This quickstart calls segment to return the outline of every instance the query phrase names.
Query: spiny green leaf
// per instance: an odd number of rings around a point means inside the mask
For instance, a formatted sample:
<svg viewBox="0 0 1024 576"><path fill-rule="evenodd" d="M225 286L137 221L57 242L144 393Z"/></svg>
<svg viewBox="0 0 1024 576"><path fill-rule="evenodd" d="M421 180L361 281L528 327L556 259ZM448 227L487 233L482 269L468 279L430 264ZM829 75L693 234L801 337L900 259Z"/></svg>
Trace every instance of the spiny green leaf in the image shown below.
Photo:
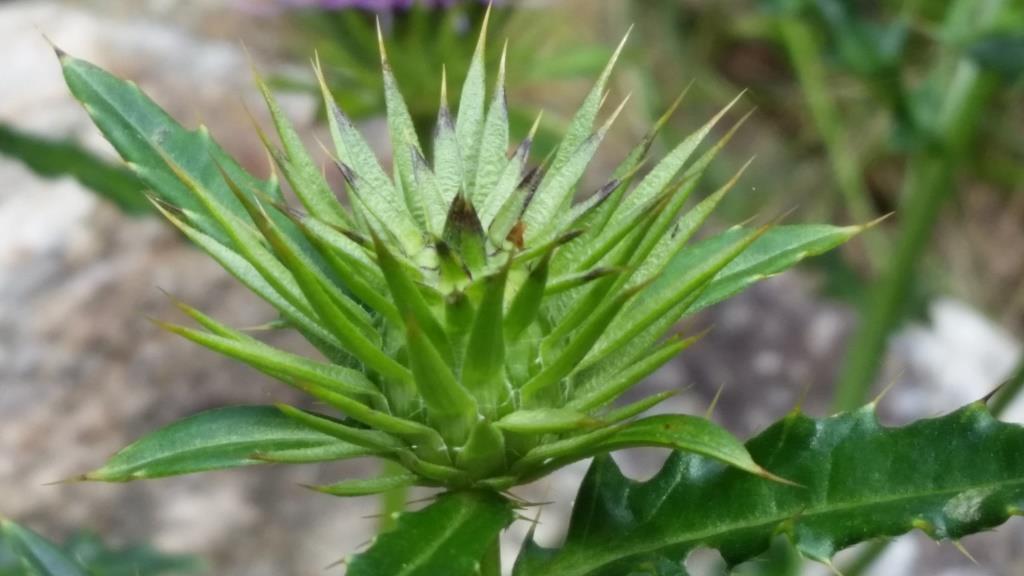
<svg viewBox="0 0 1024 576"><path fill-rule="evenodd" d="M996 421L978 402L948 415L892 429L880 426L872 406L818 421L794 412L746 444L754 459L801 486L794 487L763 481L704 458L683 453L673 454L658 475L644 483L624 479L609 457L595 460L580 492L564 549L538 554L533 550L521 557L514 573L520 576L569 576L622 574L638 556L658 553L678 562L696 547L715 547L732 566L761 554L778 532L788 536L802 555L825 562L838 551L871 538L896 536L918 528L936 539L957 539L998 525L1020 512L1024 503L1024 460L1016 456L1024 449L1024 428Z"/></svg>
<svg viewBox="0 0 1024 576"><path fill-rule="evenodd" d="M438 188L445 205L449 206L462 186L464 172L462 155L447 102L447 75L443 68L441 87L441 101L434 135L433 158L433 166Z"/></svg>
<svg viewBox="0 0 1024 576"><path fill-rule="evenodd" d="M317 315L348 351L358 358L369 368L388 378L411 384L412 378L408 370L381 350L377 332L365 315L365 311L343 294L331 294L331 289L338 290L329 280L319 277L309 263L303 261L302 257L288 245L285 239L267 219L254 214L257 224L278 255L292 273L303 293L313 306Z"/></svg>
<svg viewBox="0 0 1024 576"><path fill-rule="evenodd" d="M450 366L442 357L423 332L415 318L409 317L406 321L406 342L410 365L415 378L417 388L430 413L435 426L442 430L446 437L459 439L466 437L477 413L477 404L472 396L457 381Z"/></svg>
<svg viewBox="0 0 1024 576"><path fill-rule="evenodd" d="M423 207L426 230L433 236L439 236L442 231L450 202L446 202L434 174L418 149L410 147L409 152L412 158L412 168L414 180L414 188L417 192Z"/></svg>
<svg viewBox="0 0 1024 576"><path fill-rule="evenodd" d="M495 89L484 123L482 131L475 179L471 197L474 205L483 206L505 169L508 162L507 155L509 144L509 135L508 114L505 89L505 75L507 48L507 41L500 60Z"/></svg>
<svg viewBox="0 0 1024 576"><path fill-rule="evenodd" d="M441 495L438 500L422 510L401 515L394 529L377 537L370 549L352 558L348 567L349 576L469 576L478 575L480 560L499 533L515 518L511 504L501 496L487 492L457 492Z"/></svg>
<svg viewBox="0 0 1024 576"><path fill-rule="evenodd" d="M524 405L529 405L535 396L545 389L556 384L563 378L569 375L600 337L616 315L620 312L639 289L629 289L607 301L594 311L591 317L585 321L574 336L552 362L522 386L521 392Z"/></svg>
<svg viewBox="0 0 1024 576"><path fill-rule="evenodd" d="M609 425L616 424L623 421L628 420L645 412L676 394L676 391L665 391L647 397L632 403L608 411L600 416L601 421Z"/></svg>
<svg viewBox="0 0 1024 576"><path fill-rule="evenodd" d="M645 354L634 362L630 362L624 370L593 382L583 389L578 391L573 399L568 403L569 407L580 410L588 411L601 407L617 398L698 340L700 336L681 339L673 337L660 346Z"/></svg>
<svg viewBox="0 0 1024 576"><path fill-rule="evenodd" d="M605 337L596 347L584 367L589 366L625 344L651 324L665 319L667 314L679 303L702 289L726 266L736 258L767 231L767 226L754 231L743 230L742 235L730 237L729 243L718 245L718 249L688 269L680 269L679 274L668 271L647 288L642 299L638 299L622 317L621 321L615 323L609 328Z"/></svg>
<svg viewBox="0 0 1024 576"><path fill-rule="evenodd" d="M402 418L370 408L341 394L332 391L321 386L311 385L303 385L301 388L312 396L339 410L351 418L360 422L372 428L400 437L404 437L412 440L412 444L423 447L428 455L435 456L445 451L445 443L435 429L415 421Z"/></svg>
<svg viewBox="0 0 1024 576"><path fill-rule="evenodd" d="M183 222L158 204L155 204L165 217L195 243L210 255L233 276L275 308L315 346L333 361L344 363L347 355L333 336L307 315L292 305L288 299L283 296L243 257L226 246Z"/></svg>
<svg viewBox="0 0 1024 576"><path fill-rule="evenodd" d="M645 418L617 426L603 429L540 446L525 455L516 465L522 471L534 468L527 478L539 477L573 462L592 456L627 448L642 447L659 447L703 455L750 474L784 484L791 483L769 473L756 463L740 441L720 427L704 418L679 414L665 414Z"/></svg>
<svg viewBox="0 0 1024 576"><path fill-rule="evenodd" d="M620 56L632 30L632 26L622 39L592 88L570 122L563 140L559 146L555 157L551 165L551 174L560 172L591 132L593 124L607 91L607 84L616 63Z"/></svg>
<svg viewBox="0 0 1024 576"><path fill-rule="evenodd" d="M664 158L653 169L623 201L619 211L613 218L613 224L622 225L644 211L679 172L699 145L723 116L744 96L742 92L699 129L681 142Z"/></svg>
<svg viewBox="0 0 1024 576"><path fill-rule="evenodd" d="M398 191L382 168L369 145L350 120L338 107L323 77L319 63L315 68L327 110L328 121L334 143L337 150L339 165L354 194L353 205L365 208L376 224L394 233L404 249L411 255L417 254L423 245L421 233Z"/></svg>
<svg viewBox="0 0 1024 576"><path fill-rule="evenodd" d="M382 70L387 121L394 159L396 182L404 193L404 200L408 209L419 224L426 227L427 215L423 196L416 187L413 171L413 156L404 152L411 149L419 152L420 146L414 124L400 91L388 60L379 21L377 21L377 37Z"/></svg>
<svg viewBox="0 0 1024 576"><path fill-rule="evenodd" d="M775 227L756 241L742 254L719 273L687 313L692 313L723 300L738 293L753 283L779 273L807 258L821 254L839 246L871 227L874 223L863 225L839 227L826 225L795 225ZM692 251L686 250L673 259L667 270L683 270L703 254L714 249L714 245L738 236L741 232L734 230L694 246Z"/></svg>
<svg viewBox="0 0 1024 576"><path fill-rule="evenodd" d="M284 150L289 169L285 171L293 190L310 213L325 221L338 225L350 226L350 220L324 178L320 169L309 155L301 139L291 123L284 114L268 86L254 70L255 81L264 99Z"/></svg>
<svg viewBox="0 0 1024 576"><path fill-rule="evenodd" d="M480 220L484 229L489 229L499 212L523 181L533 142L543 114L538 114L527 136L516 148L497 181L484 199L479 211Z"/></svg>
<svg viewBox="0 0 1024 576"><path fill-rule="evenodd" d="M161 150L206 186L227 209L242 217L244 213L217 173L213 163L220 163L230 175L246 189L259 189L273 196L280 194L277 189L245 172L211 137L205 127L195 131L187 131L151 100L133 83L122 80L87 62L58 52L65 79L70 89L117 151L160 199L193 213L196 227L205 234L222 242L226 240L213 221L170 170L157 152Z"/></svg>
<svg viewBox="0 0 1024 576"><path fill-rule="evenodd" d="M748 161L730 180L688 212L677 222L670 234L661 236L649 255L644 259L635 276L636 281L644 281L655 277L661 273L675 255L679 253L703 224L725 196L735 185L749 164ZM687 184L694 187L698 181L696 177Z"/></svg>
<svg viewBox="0 0 1024 576"><path fill-rule="evenodd" d="M477 43L461 92L455 130L460 147L464 173L464 190L468 193L472 193L472 185L475 178L484 121L485 95L485 53L487 38L487 31L491 8L488 6Z"/></svg>
<svg viewBox="0 0 1024 576"><path fill-rule="evenodd" d="M353 427L331 418L303 410L284 404L277 404L276 408L286 417L306 427L382 455L386 454L399 453L405 449L404 445L394 437L382 431Z"/></svg>
<svg viewBox="0 0 1024 576"><path fill-rule="evenodd" d="M541 184L526 210L523 219L526 225L526 237L529 243L545 238L549 231L549 226L557 220L559 210L565 209L571 201L575 186L588 166L607 133L629 99L628 95L599 130L582 142L564 164L556 173L554 165Z"/></svg>
<svg viewBox="0 0 1024 576"><path fill-rule="evenodd" d="M544 292L547 296L556 295L582 286L599 279L612 275L624 272L623 268L599 266L583 272L572 274L562 276L551 281L547 286Z"/></svg>
<svg viewBox="0 0 1024 576"><path fill-rule="evenodd" d="M473 394L486 413L494 414L499 406L503 404L509 399L511 392L505 380L504 372L505 362L505 349L504 332L501 328L503 324L503 310L508 272L508 268L504 268L497 273L482 279L484 293L482 301L478 307L469 340L462 372L462 385Z"/></svg>
<svg viewBox="0 0 1024 576"><path fill-rule="evenodd" d="M444 330L419 290L407 274L402 264L379 237L374 234L374 245L379 266L385 277L393 301L406 321L411 318L415 319L419 328L431 341L433 346L451 366L453 361L450 343Z"/></svg>
<svg viewBox="0 0 1024 576"><path fill-rule="evenodd" d="M533 323L539 311L544 297L552 254L550 251L533 267L514 297L504 321L504 331L506 339L514 341Z"/></svg>
<svg viewBox="0 0 1024 576"><path fill-rule="evenodd" d="M206 411L178 421L145 436L119 451L100 468L81 476L85 480L116 482L172 476L258 464L272 458L275 453L294 456L303 454L303 461L337 460L369 455L375 452L358 445L348 443L305 426L285 416L273 406L236 406Z"/></svg>
<svg viewBox="0 0 1024 576"><path fill-rule="evenodd" d="M163 328L217 352L244 362L257 369L294 386L299 382L312 382L332 390L355 397L380 398L380 393L362 373L339 365L317 362L298 355L282 351L252 339L238 339L228 338L162 322L156 322Z"/></svg>
<svg viewBox="0 0 1024 576"><path fill-rule="evenodd" d="M391 490L411 486L417 482L418 478L415 474L398 473L369 479L355 479L345 480L331 485L315 486L306 486L311 489L323 493L336 496L349 497L377 494Z"/></svg>
<svg viewBox="0 0 1024 576"><path fill-rule="evenodd" d="M530 410L518 410L507 415L495 424L500 429L511 432L527 434L543 434L569 432L597 425L597 421L583 412L561 408L542 408Z"/></svg>

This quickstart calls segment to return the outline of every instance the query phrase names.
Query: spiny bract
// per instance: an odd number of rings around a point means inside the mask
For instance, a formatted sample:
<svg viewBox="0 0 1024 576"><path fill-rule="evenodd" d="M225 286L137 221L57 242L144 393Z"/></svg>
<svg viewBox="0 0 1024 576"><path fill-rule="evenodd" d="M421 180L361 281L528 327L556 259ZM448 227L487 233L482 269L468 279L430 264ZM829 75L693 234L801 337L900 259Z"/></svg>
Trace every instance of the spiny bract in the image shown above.
<svg viewBox="0 0 1024 576"><path fill-rule="evenodd" d="M492 96L486 97L484 61L486 19L453 122L443 88L430 161L426 159L381 43L388 127L393 148L393 177L382 169L368 144L336 104L316 63L339 169L347 184L348 206L340 203L264 84L257 79L273 118L281 148L259 133L278 168L302 203L301 212L285 204L274 177L266 184L246 174L202 132L168 132L145 117L118 109L140 105L141 92L78 62L64 65L69 84L129 163L156 191L155 203L170 221L282 314L280 323L300 331L329 361L323 362L276 349L180 303L181 308L206 330L163 324L171 331L245 363L307 393L344 414L343 420L283 405L278 408L295 421L345 442L329 451L337 458L372 454L401 463L408 473L368 482L343 483L324 489L335 494L363 494L403 484L502 489L534 479L577 459L629 446L656 444L705 454L756 474L766 475L735 439L703 418L683 416L632 419L667 397L661 393L622 407L609 408L613 401L693 342L694 338L662 337L684 313L721 299L763 276L760 272L717 286L715 277L766 231L737 228L694 250L682 250L736 178L685 213L682 208L708 165L736 128L691 163L689 159L732 103L638 178L653 139L672 111L665 114L601 189L574 205L577 184L625 102L594 129L620 45L570 123L560 146L538 167L529 168L532 131L510 156L503 55ZM860 229L849 227L828 242L792 248L778 269L848 239ZM330 459L312 452L304 460L294 453L289 461ZM153 475L142 469L130 477Z"/></svg>

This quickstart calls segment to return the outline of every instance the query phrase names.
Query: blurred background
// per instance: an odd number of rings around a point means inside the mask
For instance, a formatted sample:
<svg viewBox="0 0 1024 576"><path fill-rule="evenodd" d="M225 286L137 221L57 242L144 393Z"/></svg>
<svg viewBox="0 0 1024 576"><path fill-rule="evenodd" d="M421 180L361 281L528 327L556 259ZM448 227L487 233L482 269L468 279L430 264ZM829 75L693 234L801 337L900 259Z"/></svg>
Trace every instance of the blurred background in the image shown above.
<svg viewBox="0 0 1024 576"><path fill-rule="evenodd" d="M742 90L747 90L732 119L757 108L705 180L702 191L714 190L752 156L757 158L709 227L715 231L749 218L794 210L789 221L853 224L893 215L845 248L770 280L686 322L690 331L714 326L707 337L653 377L647 387L683 391L668 409L701 414L722 387L714 418L745 438L799 405L816 417L860 405L890 387L879 407L886 423L893 425L955 409L1007 383L995 404L1004 419L1024 422L1024 401L1017 401L1024 314L1024 2L1017 0L506 0L495 5L488 56L496 58L509 38L509 87L514 139L522 138L538 109L546 110L535 158L543 158L621 36L635 25L612 90L634 96L587 178L592 191L683 89L690 89L658 146L663 150L686 135ZM373 21L380 16L397 76L419 131L429 133L435 116L443 63L453 92L463 76L485 6L473 0L208 0L0 1L0 513L68 545L119 548L140 543L197 560L154 565L141 573L197 573L233 576L343 574L344 568L328 566L373 536L375 499L333 500L296 486L336 480L373 464L253 469L125 485L46 484L87 470L145 431L209 407L292 398L284 386L155 328L144 317L173 318L165 290L237 326L257 326L272 319L271 310L151 214L132 175L121 165L64 86L57 61L43 37L138 84L187 127L205 123L223 145L258 175L268 166L251 122L268 123L251 82L250 63L268 77L313 150L326 134L308 60L318 51L336 95L388 157ZM963 543L980 562L974 564L949 543L937 547L921 534L845 552L836 563L846 575L1024 575L1024 529L1018 520ZM541 515L541 542L556 544L585 465L578 465L520 492L536 500L557 501ZM664 454L637 451L616 457L637 478L653 474ZM696 575L725 573L714 553L698 553L689 564ZM790 574L767 560L747 568L749 574ZM527 526L517 524L508 535L505 553L512 555ZM275 332L267 338L298 347L298 338ZM103 546L82 531L103 535ZM803 573L828 573L808 564Z"/></svg>

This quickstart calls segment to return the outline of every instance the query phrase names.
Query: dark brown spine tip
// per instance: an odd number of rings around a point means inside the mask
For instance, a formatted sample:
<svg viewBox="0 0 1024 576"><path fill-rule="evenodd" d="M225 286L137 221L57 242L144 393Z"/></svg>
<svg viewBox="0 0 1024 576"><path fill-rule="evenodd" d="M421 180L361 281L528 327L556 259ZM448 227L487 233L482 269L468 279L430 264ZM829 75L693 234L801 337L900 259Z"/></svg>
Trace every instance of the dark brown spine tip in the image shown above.
<svg viewBox="0 0 1024 576"><path fill-rule="evenodd" d="M524 246L525 224L522 220L518 220L509 232L506 239L513 244L516 248L521 250Z"/></svg>
<svg viewBox="0 0 1024 576"><path fill-rule="evenodd" d="M50 46L54 51L59 60L63 60L69 57L69 55L55 43L53 41L49 36L42 32L41 34L43 38Z"/></svg>
<svg viewBox="0 0 1024 576"><path fill-rule="evenodd" d="M557 240L557 244L560 246L568 243L583 235L586 230L584 229L573 229L561 235Z"/></svg>
<svg viewBox="0 0 1024 576"><path fill-rule="evenodd" d="M339 160L335 160L335 164L341 174L347 183L351 186L355 186L355 175L353 171L343 162Z"/></svg>
<svg viewBox="0 0 1024 576"><path fill-rule="evenodd" d="M470 200L464 194L458 193L453 201L448 216L448 222L446 227L450 227L453 230L469 230L475 232L482 232L482 227L475 209Z"/></svg>

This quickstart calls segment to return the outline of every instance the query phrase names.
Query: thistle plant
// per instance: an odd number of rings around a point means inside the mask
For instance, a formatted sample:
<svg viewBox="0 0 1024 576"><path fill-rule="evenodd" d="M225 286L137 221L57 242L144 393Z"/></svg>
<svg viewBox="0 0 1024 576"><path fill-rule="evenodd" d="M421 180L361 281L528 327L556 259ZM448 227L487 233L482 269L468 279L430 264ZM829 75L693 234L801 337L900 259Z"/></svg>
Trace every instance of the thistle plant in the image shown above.
<svg viewBox="0 0 1024 576"><path fill-rule="evenodd" d="M242 362L310 396L323 407L318 412L288 405L233 407L198 414L144 437L81 479L121 482L263 463L308 463L371 456L391 462L395 472L313 488L337 496L365 495L410 485L442 488L437 503L400 518L396 527L350 563L349 574L500 574L494 543L519 506L507 491L584 457L598 457L583 487L565 551L555 553L529 545L516 569L521 574L620 574L677 561L696 545L715 546L737 563L762 551L774 533L789 533L806 555L825 560L836 550L866 538L928 525L937 537L955 536L1005 520L1016 500L1021 465L1001 461L938 475L944 464L927 467L930 491L890 514L872 514L894 490L903 495L915 487L888 458L967 457L1024 444L1020 430L992 422L976 407L917 428L882 430L871 407L819 423L796 413L746 446L707 418L680 414L642 415L672 393L662 392L622 406L616 400L698 338L669 334L679 319L857 235L865 226L739 226L697 242L694 235L740 176L686 208L710 162L735 133L742 119L703 150L701 144L739 100L739 96L657 162L647 162L653 140L682 97L661 117L595 193L585 194L580 181L629 98L607 107L609 79L624 39L569 123L559 147L537 163L529 151L541 118L510 154L504 52L489 96L484 67L486 21L453 115L443 81L430 159L426 158L380 39L380 52L393 160L390 175L332 96L316 63L333 142L329 161L344 179L347 201L341 201L258 76L279 142L257 129L273 161L273 175L262 181L240 168L203 130L186 132L132 85L59 51L68 85L131 168L152 188L152 202L181 232L279 312L275 326L299 332L322 356L315 358L277 349L182 302L177 305L198 327L158 323L176 334ZM603 454L638 445L676 450L662 474L645 486L632 486ZM1009 483L970 502L987 506L952 520L948 509L936 511L935 489L949 496L1004 480ZM831 484L832 452L862 456L850 484ZM952 450L906 451L944 430L963 440ZM286 201L277 174L287 182L299 203Z"/></svg>

